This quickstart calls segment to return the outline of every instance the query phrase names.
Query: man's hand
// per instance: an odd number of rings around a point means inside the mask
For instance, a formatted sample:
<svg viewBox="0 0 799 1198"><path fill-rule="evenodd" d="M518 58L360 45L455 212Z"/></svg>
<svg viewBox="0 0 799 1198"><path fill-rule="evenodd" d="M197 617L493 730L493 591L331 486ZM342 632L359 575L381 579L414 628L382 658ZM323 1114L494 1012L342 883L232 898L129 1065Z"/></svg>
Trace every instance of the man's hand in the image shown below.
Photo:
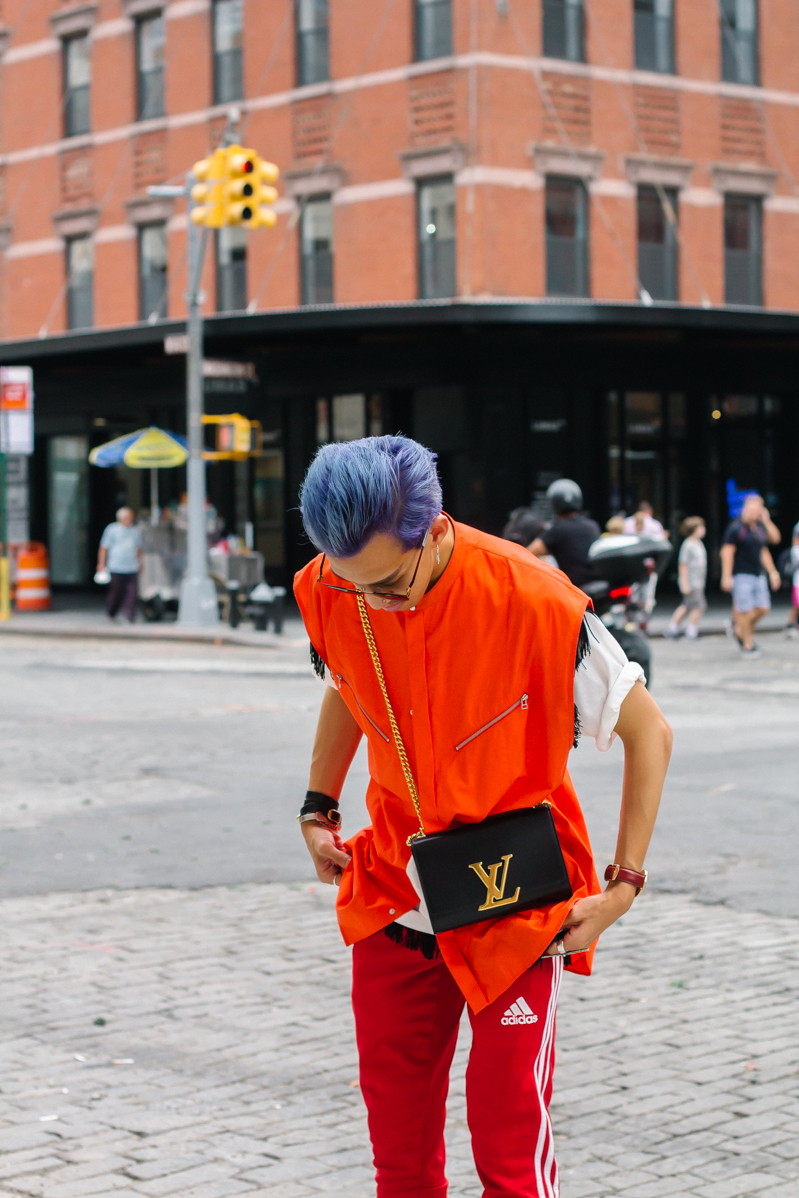
<svg viewBox="0 0 799 1198"><path fill-rule="evenodd" d="M589 896L578 901L564 921L563 929L567 929L562 941L566 954L587 950L607 928L629 910L635 896L635 888L625 883L611 883L602 894ZM551 956L560 955L557 948L550 948L546 953Z"/></svg>
<svg viewBox="0 0 799 1198"><path fill-rule="evenodd" d="M314 864L318 877L323 883L334 884L339 875L351 863L351 857L346 853L343 842L338 833L314 821L307 821L300 826Z"/></svg>
<svg viewBox="0 0 799 1198"><path fill-rule="evenodd" d="M775 593L781 589L781 578L779 572L775 568L769 572L769 575L771 588Z"/></svg>
<svg viewBox="0 0 799 1198"><path fill-rule="evenodd" d="M731 592L733 588L733 581L731 576L729 577L722 577L720 584L721 590L727 593Z"/></svg>

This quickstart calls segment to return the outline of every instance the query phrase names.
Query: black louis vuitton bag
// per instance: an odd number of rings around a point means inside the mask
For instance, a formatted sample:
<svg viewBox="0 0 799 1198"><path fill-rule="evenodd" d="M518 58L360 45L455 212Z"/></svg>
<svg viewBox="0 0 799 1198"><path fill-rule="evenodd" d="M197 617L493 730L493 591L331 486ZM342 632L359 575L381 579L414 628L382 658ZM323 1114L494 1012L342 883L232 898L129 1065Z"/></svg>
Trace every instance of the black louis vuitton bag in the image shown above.
<svg viewBox="0 0 799 1198"><path fill-rule="evenodd" d="M358 592L357 599L361 621L385 704L397 752L419 824L419 830L408 839L435 934L469 924L567 900L573 893L549 802L489 817L482 821L427 835L423 825L418 792L387 690L363 594Z"/></svg>

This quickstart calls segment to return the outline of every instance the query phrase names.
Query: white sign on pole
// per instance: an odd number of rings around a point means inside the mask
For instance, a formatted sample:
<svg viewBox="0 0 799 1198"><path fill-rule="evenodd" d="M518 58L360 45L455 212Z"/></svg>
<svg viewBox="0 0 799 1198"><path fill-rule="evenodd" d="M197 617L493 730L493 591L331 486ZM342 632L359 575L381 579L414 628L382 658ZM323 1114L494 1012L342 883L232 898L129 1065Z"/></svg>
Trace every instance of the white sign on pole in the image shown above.
<svg viewBox="0 0 799 1198"><path fill-rule="evenodd" d="M33 405L33 372L30 366L5 366L0 368L0 451L12 454L32 454L34 447Z"/></svg>

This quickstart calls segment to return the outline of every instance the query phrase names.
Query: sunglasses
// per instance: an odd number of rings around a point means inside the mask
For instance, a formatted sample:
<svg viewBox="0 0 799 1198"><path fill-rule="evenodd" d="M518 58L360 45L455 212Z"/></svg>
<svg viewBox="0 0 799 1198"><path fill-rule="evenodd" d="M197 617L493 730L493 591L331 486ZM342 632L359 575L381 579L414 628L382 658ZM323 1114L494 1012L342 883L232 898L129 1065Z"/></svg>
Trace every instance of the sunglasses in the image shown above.
<svg viewBox="0 0 799 1198"><path fill-rule="evenodd" d="M322 574L327 555L322 555L319 574L317 578L317 584L339 592L355 595L356 594L371 595L387 601L407 601L413 589L430 529L427 533L420 551L410 583L403 593L398 593L358 587L348 587L337 585L323 581Z"/></svg>

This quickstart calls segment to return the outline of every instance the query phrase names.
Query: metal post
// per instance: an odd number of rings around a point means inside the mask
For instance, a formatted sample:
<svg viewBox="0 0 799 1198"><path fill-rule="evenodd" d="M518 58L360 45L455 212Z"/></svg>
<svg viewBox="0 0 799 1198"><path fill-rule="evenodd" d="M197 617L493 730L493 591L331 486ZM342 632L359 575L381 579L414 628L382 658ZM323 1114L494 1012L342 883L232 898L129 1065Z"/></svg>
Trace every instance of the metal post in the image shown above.
<svg viewBox="0 0 799 1198"><path fill-rule="evenodd" d="M5 451L0 451L0 541L2 545L0 552L0 620L8 620L11 614L10 601L10 567L7 542L7 514L6 491L6 455Z"/></svg>
<svg viewBox="0 0 799 1198"><path fill-rule="evenodd" d="M158 471L156 467L150 468L150 522L151 526L157 526L159 522L160 514L158 499Z"/></svg>
<svg viewBox="0 0 799 1198"><path fill-rule="evenodd" d="M205 463L203 459L203 377L202 373L203 339L200 284L207 234L205 227L201 230L188 218L188 291L186 296L188 312L187 325L188 341L187 364L187 426L189 445L189 457L187 465L188 518L186 574L181 583L179 603L178 622L187 627L212 626L219 623L216 589L207 569L207 537L205 503ZM188 197L195 180L193 174L188 175L186 192Z"/></svg>

